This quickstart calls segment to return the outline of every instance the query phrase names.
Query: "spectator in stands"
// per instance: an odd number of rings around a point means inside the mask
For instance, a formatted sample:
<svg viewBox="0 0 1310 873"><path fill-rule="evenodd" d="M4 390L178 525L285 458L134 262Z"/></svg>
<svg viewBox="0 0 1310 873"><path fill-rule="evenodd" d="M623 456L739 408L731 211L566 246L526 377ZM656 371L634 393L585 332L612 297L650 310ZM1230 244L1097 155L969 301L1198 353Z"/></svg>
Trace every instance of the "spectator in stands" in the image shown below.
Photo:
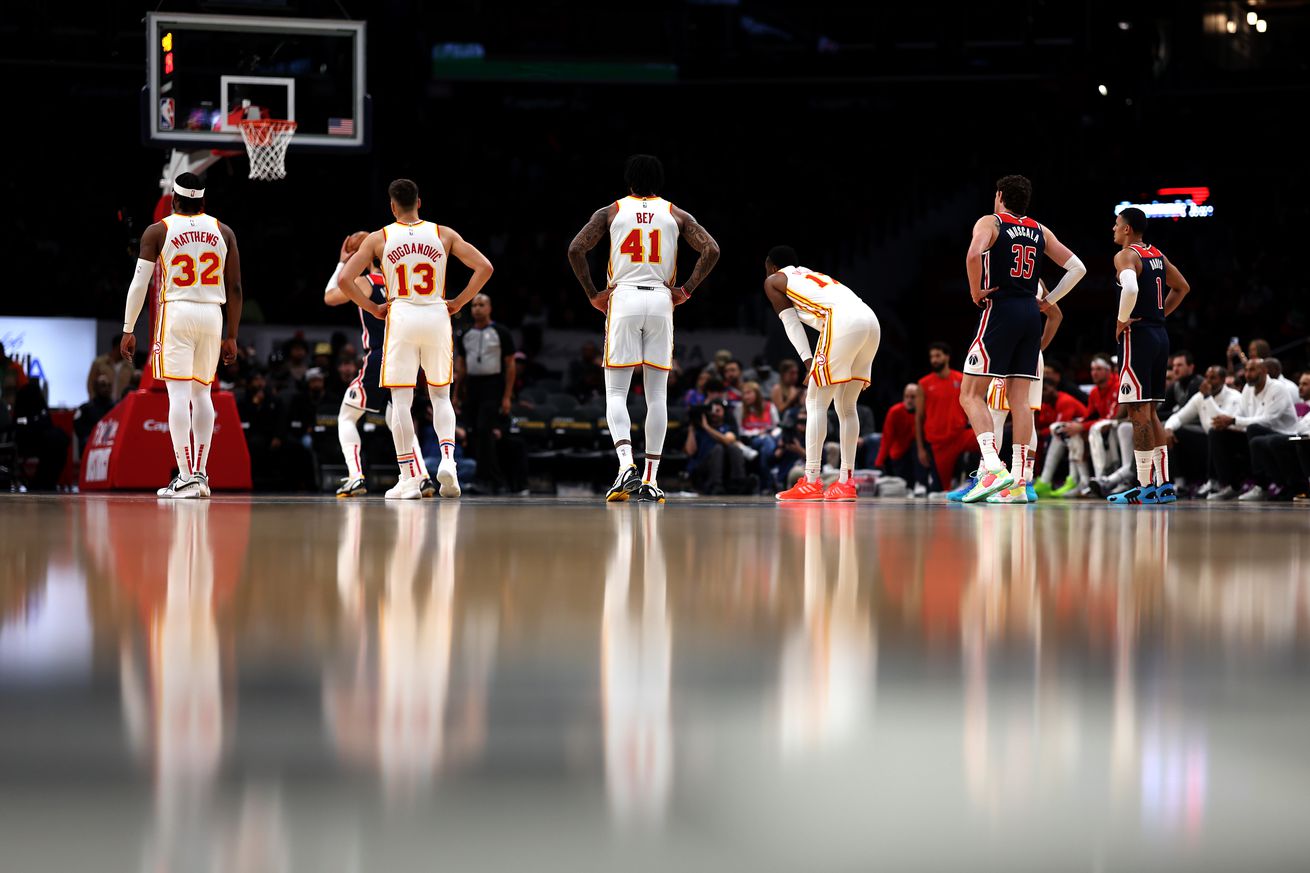
<svg viewBox="0 0 1310 873"><path fill-rule="evenodd" d="M954 475L960 457L976 448L975 439L959 400L963 374L950 367L951 349L945 342L934 342L929 347L930 373L919 380L920 395L915 412L915 435L918 460L921 465L935 473L935 487L930 490L949 491L954 487ZM926 490L916 487L915 492L918 497Z"/></svg>
<svg viewBox="0 0 1310 873"><path fill-rule="evenodd" d="M1287 392L1294 406L1300 400L1298 384L1283 376L1283 368L1280 360L1271 356L1263 359L1267 377L1271 383Z"/></svg>
<svg viewBox="0 0 1310 873"><path fill-rule="evenodd" d="M334 356L331 342L320 341L315 344L313 358L311 365L312 368L317 368L323 372L326 381L333 370L333 366Z"/></svg>
<svg viewBox="0 0 1310 873"><path fill-rule="evenodd" d="M594 342L586 340L581 347L579 357L570 362L566 390L583 403L603 397L604 377L600 351Z"/></svg>
<svg viewBox="0 0 1310 873"><path fill-rule="evenodd" d="M1251 465L1258 485L1240 496L1240 500L1258 500L1268 498L1280 500L1290 500L1306 494L1310 469L1304 468L1298 457L1298 444L1310 438L1310 412L1306 412L1295 422L1292 435L1276 433L1255 435L1250 438Z"/></svg>
<svg viewBox="0 0 1310 873"><path fill-rule="evenodd" d="M347 387L357 376L360 368L355 357L343 357L338 362L336 370L337 377L334 383ZM334 399L339 403L344 393L344 389L341 395L329 391L329 399Z"/></svg>
<svg viewBox="0 0 1310 873"><path fill-rule="evenodd" d="M1310 369L1301 373L1298 380L1298 395L1296 409L1298 416L1304 416L1306 412L1310 412Z"/></svg>
<svg viewBox="0 0 1310 873"><path fill-rule="evenodd" d="M777 437L779 426L779 417L776 409L770 401L765 398L760 384L752 381L742 385L742 402L737 409L741 437L744 444L758 454L754 460L758 463L760 476L768 487L773 487L771 471L777 446Z"/></svg>
<svg viewBox="0 0 1310 873"><path fill-rule="evenodd" d="M726 362L722 368L722 380L724 387L724 400L729 405L741 404L743 398L742 389L742 362L734 358Z"/></svg>
<svg viewBox="0 0 1310 873"><path fill-rule="evenodd" d="M286 373L291 381L298 383L303 381L306 373L310 367L308 343L301 337L297 336L286 342L286 354L284 365Z"/></svg>
<svg viewBox="0 0 1310 873"><path fill-rule="evenodd" d="M684 449L689 458L687 469L700 493L710 495L755 493L758 489L758 476L746 473L745 460L738 437L735 418L727 413L725 405L720 401L712 401L699 415L688 422L686 443Z"/></svg>
<svg viewBox="0 0 1310 873"><path fill-rule="evenodd" d="M778 445L775 450L772 471L773 480L783 489L791 487L804 471L805 453L805 433L807 422L807 407L803 404L790 408L781 418L781 426Z"/></svg>
<svg viewBox="0 0 1310 873"><path fill-rule="evenodd" d="M1189 351L1181 350L1172 355L1170 366L1170 381L1165 393L1165 397L1158 410L1159 417L1163 421L1181 409L1197 391L1203 380L1202 376L1195 373L1195 364L1193 356Z"/></svg>
<svg viewBox="0 0 1310 873"><path fill-rule="evenodd" d="M1250 437L1268 434L1293 434L1298 424L1290 397L1286 391L1276 386L1269 380L1262 359L1252 357L1247 359L1245 367L1246 379L1236 415L1219 415L1213 418L1209 441L1211 481L1207 500L1227 500L1237 496L1237 489L1252 472L1250 462ZM1241 494L1246 500L1262 500L1267 492L1260 481Z"/></svg>
<svg viewBox="0 0 1310 873"><path fill-rule="evenodd" d="M455 342L455 379L465 427L471 430L479 480L471 493L504 494L508 486L499 458L499 444L509 431L509 417L516 378L516 345L509 329L491 319L492 303L488 294L478 294L471 303L472 326L463 331Z"/></svg>
<svg viewBox="0 0 1310 873"><path fill-rule="evenodd" d="M335 423L338 404L331 404L326 394L326 375L321 368L311 367L306 373L303 385L295 383L279 401L278 430L279 452L278 471L280 488L296 491L319 489L313 442L313 436L320 414Z"/></svg>
<svg viewBox="0 0 1310 873"><path fill-rule="evenodd" d="M1207 369L1197 392L1177 411L1164 422L1168 444L1171 448L1170 461L1174 471L1174 483L1180 487L1207 480L1208 437L1214 418L1219 415L1236 415L1240 402L1241 394L1227 385L1227 370L1221 366L1212 366Z"/></svg>
<svg viewBox="0 0 1310 873"><path fill-rule="evenodd" d="M708 386L713 376L712 371L708 368L704 368L697 373L695 385L687 390L683 397L682 404L688 407L704 405L708 397L707 390Z"/></svg>
<svg viewBox="0 0 1310 873"><path fill-rule="evenodd" d="M93 360L87 379L88 398L95 398L97 394L96 381L98 376L105 375L110 379L110 397L115 401L120 400L127 389L133 373L133 363L124 359L119 347L122 337L121 333L116 332L110 336L107 351Z"/></svg>
<svg viewBox="0 0 1310 873"><path fill-rule="evenodd" d="M1236 375L1242 373L1249 359L1255 358L1264 359L1271 355L1272 351L1270 344L1266 340L1257 338L1249 341L1247 353L1243 353L1239 343L1235 342L1231 343L1227 350L1228 369L1230 373Z"/></svg>
<svg viewBox="0 0 1310 873"><path fill-rule="evenodd" d="M771 399L780 415L795 407L804 405L805 395L805 390L801 382L801 377L799 365L794 359L784 359L778 366L779 379L778 384L773 387Z"/></svg>
<svg viewBox="0 0 1310 873"><path fill-rule="evenodd" d="M884 420L878 454L874 465L888 475L898 476L911 486L926 485L928 469L918 463L918 454L915 450L915 418L919 387L917 383L909 383L904 387L903 400L890 408Z"/></svg>
<svg viewBox="0 0 1310 873"><path fill-rule="evenodd" d="M1092 458L1105 463L1105 435L1114 421L1118 404L1117 399L1119 379L1104 356L1098 356L1092 360L1091 371L1093 388L1087 402L1087 414L1082 421L1071 422L1061 427L1057 435L1066 442L1073 482L1068 482L1052 494L1059 498L1075 492L1080 496L1089 493L1093 470L1088 458L1089 435L1099 441Z"/></svg>
<svg viewBox="0 0 1310 873"><path fill-rule="evenodd" d="M1054 385L1056 389L1071 396L1086 407L1089 397L1071 378L1066 378L1064 367L1057 360L1047 357L1045 361L1044 370L1044 383Z"/></svg>
<svg viewBox="0 0 1310 873"><path fill-rule="evenodd" d="M280 478L275 461L282 447L280 432L281 404L268 388L265 374L257 369L249 375L245 392L238 400L238 410L245 434L252 467L252 477L256 490L264 490L277 487Z"/></svg>
<svg viewBox="0 0 1310 873"><path fill-rule="evenodd" d="M1066 454L1067 443L1061 436L1061 431L1069 425L1085 418L1088 414L1086 406L1066 392L1057 389L1056 384L1046 381L1043 385L1043 403L1036 417L1039 440L1046 440L1046 448L1041 453L1043 469L1034 487L1040 498L1055 496L1056 490L1054 483ZM1059 492L1067 493L1077 486L1073 475L1067 475Z"/></svg>
<svg viewBox="0 0 1310 873"><path fill-rule="evenodd" d="M37 380L28 380L17 390L13 410L16 427L16 443L19 458L37 459L36 473L27 484L31 491L50 491L56 489L67 461L70 442L68 435L55 424L50 417L44 391Z"/></svg>
<svg viewBox="0 0 1310 873"><path fill-rule="evenodd" d="M74 432L80 444L85 445L96 425L114 406L116 401L112 393L112 383L109 375L103 372L96 377L91 398L77 409L74 415Z"/></svg>

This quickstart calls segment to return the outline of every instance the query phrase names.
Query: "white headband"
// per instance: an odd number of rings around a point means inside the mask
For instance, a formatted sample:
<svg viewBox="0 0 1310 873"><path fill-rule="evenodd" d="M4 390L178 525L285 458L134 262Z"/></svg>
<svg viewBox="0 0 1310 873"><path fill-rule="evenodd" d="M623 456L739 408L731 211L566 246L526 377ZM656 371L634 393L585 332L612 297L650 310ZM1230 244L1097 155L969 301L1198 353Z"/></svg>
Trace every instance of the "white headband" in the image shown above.
<svg viewBox="0 0 1310 873"><path fill-rule="evenodd" d="M174 184L174 192L179 196L194 199L199 199L204 197L205 189L201 188L195 189L185 188L176 182Z"/></svg>

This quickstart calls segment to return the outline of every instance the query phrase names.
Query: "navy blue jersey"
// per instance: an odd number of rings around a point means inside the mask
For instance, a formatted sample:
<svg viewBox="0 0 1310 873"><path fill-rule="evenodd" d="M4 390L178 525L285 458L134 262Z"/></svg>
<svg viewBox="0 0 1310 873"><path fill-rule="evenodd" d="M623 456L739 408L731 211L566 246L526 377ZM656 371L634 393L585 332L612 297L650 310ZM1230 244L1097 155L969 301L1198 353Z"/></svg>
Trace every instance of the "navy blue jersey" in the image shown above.
<svg viewBox="0 0 1310 873"><path fill-rule="evenodd" d="M384 344L385 328L385 321L377 319L360 308L359 313L361 328L362 353L366 355L371 351L375 351L380 354ZM371 273L367 277L372 287L371 301L377 304L385 304L387 300L387 292L384 278L381 274Z"/></svg>
<svg viewBox="0 0 1310 873"><path fill-rule="evenodd" d="M997 288L990 296L994 299L1015 298L1035 299L1038 293L1039 269L1045 246L1044 237L1040 224L1031 218L1014 216L1008 213L1000 213L993 216L998 223L998 236L991 248L983 254L983 289Z"/></svg>
<svg viewBox="0 0 1310 873"><path fill-rule="evenodd" d="M1141 257L1141 269L1138 280L1138 294L1131 317L1147 322L1163 323L1165 319L1164 303L1167 292L1165 257L1157 248L1143 244L1133 244L1128 247Z"/></svg>

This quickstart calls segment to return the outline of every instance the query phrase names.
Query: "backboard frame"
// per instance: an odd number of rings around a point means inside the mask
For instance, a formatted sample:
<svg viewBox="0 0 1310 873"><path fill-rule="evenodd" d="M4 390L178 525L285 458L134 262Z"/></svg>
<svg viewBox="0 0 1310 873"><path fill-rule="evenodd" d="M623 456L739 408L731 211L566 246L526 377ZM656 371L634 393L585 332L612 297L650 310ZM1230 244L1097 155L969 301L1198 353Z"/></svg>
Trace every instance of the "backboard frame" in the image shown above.
<svg viewBox="0 0 1310 873"><path fill-rule="evenodd" d="M262 31L272 33L339 34L353 38L354 68L354 132L348 135L335 135L297 132L291 143L291 149L340 152L361 152L371 148L371 101L366 91L366 49L367 25L366 21L253 16L237 16L181 13L147 12L145 34L148 82L142 90L141 125L143 143L150 145L187 151L211 149L243 149L243 143L238 129L225 121L221 129L198 132L161 128L160 121L160 81L157 42L161 28L198 29L239 32ZM223 94L215 92L214 99L218 104Z"/></svg>

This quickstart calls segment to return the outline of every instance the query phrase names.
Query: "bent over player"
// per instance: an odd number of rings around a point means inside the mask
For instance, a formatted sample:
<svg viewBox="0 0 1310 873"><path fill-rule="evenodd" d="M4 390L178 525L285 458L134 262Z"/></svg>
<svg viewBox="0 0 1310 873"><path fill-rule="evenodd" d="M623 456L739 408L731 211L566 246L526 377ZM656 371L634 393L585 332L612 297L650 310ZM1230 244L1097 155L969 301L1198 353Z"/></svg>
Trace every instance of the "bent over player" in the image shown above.
<svg viewBox="0 0 1310 873"><path fill-rule="evenodd" d="M183 173L175 179L171 214L146 229L141 238L139 256L127 297L121 345L122 356L131 361L136 349L135 324L145 300L150 277L159 270L158 305L152 353L153 375L165 382L169 399L169 426L177 472L171 482L157 492L160 498L210 497L207 469L216 416L210 392L220 355L224 363L231 363L237 356L237 334L243 299L238 248L233 230L205 212L205 190L196 174ZM226 327L223 320L222 307L226 306Z"/></svg>

